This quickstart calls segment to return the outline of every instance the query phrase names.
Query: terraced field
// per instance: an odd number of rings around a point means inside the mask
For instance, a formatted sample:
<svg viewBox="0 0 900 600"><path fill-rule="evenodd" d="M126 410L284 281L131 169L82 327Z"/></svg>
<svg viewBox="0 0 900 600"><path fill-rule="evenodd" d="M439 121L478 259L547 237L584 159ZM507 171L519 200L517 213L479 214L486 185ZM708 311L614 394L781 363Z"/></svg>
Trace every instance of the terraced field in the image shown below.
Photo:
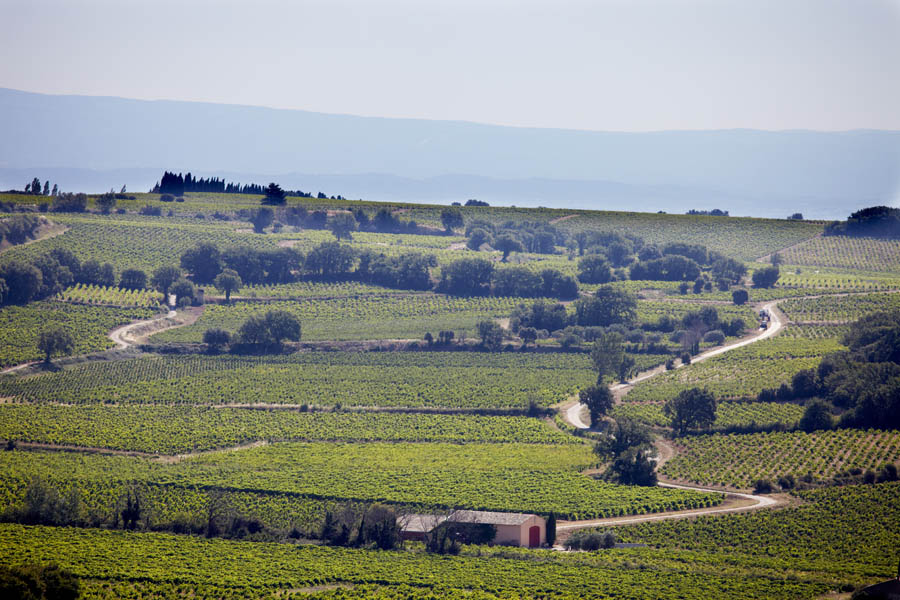
<svg viewBox="0 0 900 600"><path fill-rule="evenodd" d="M433 414L364 413L317 413L219 408L156 406L104 406L14 405L0 405L0 439L150 453L172 454L234 446L261 440L349 441L472 442L541 443L574 444L576 439L550 428L538 419L523 417Z"/></svg>
<svg viewBox="0 0 900 600"><path fill-rule="evenodd" d="M794 374L801 370L816 367L824 355L842 349L838 341L832 338L816 340L788 335L781 335L739 348L696 364L664 373L636 385L625 397L625 402L663 402L677 395L680 391L694 387L706 388L722 399L754 398L764 388L776 388L782 383L789 383Z"/></svg>
<svg viewBox="0 0 900 600"><path fill-rule="evenodd" d="M783 251L782 255L786 264L797 265L807 265L825 267L835 267L863 271L900 272L900 241L840 236L828 236L826 237L814 237Z"/></svg>
<svg viewBox="0 0 900 600"><path fill-rule="evenodd" d="M900 432L888 431L836 430L808 434L803 432L692 436L679 440L679 453L661 468L660 473L666 477L700 484L750 488L756 480L764 478L774 480L779 476L791 474L798 478L809 473L817 479L827 479L842 471L853 469L876 469L887 463L900 462Z"/></svg>
<svg viewBox="0 0 900 600"><path fill-rule="evenodd" d="M845 323L856 320L869 313L894 310L900 308L900 294L894 293L876 293L872 294L860 294L785 301L780 306L781 310L794 322Z"/></svg>
<svg viewBox="0 0 900 600"><path fill-rule="evenodd" d="M0 397L12 397L18 401L81 404L113 403L126 404L286 404L318 406L379 406L489 408L526 407L533 401L542 406L553 404L597 379L587 354L548 353L414 352L371 353L318 352L276 356L254 357L220 356L151 356L128 360L82 364L60 372L24 377L0 377Z"/></svg>
<svg viewBox="0 0 900 600"><path fill-rule="evenodd" d="M720 402L717 408L716 419L712 426L713 430L735 427L768 426L782 424L788 427L795 425L800 419L803 413L803 408L795 404L767 402ZM671 420L663 413L663 403L629 403L617 405L610 414L615 417L627 417L655 427L669 427Z"/></svg>

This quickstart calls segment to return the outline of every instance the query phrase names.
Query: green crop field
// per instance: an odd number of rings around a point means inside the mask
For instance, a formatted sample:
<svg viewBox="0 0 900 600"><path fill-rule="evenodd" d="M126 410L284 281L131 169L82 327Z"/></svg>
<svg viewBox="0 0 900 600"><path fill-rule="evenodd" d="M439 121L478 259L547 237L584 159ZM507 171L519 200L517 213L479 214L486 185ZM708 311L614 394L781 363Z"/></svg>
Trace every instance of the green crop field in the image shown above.
<svg viewBox="0 0 900 600"><path fill-rule="evenodd" d="M838 236L813 237L798 245L788 248L781 253L786 264L842 268L865 271L876 271L900 273L900 241Z"/></svg>
<svg viewBox="0 0 900 600"><path fill-rule="evenodd" d="M783 335L779 335L676 370L672 370L636 385L625 398L625 402L663 402L677 395L680 391L694 387L707 388L719 398L734 399L756 397L763 388L776 388L782 383L789 383L795 372L817 366L823 356L844 348L833 338L824 338L819 340Z"/></svg>
<svg viewBox="0 0 900 600"><path fill-rule="evenodd" d="M712 516L689 520L658 521L617 528L614 533L624 542L648 544L656 548L677 549L795 558L805 560L826 560L844 564L848 568L871 572L885 578L891 575L896 567L896 549L900 547L900 521L896 517L900 512L900 483L884 483L875 485L855 485L794 492L803 504L777 511L760 511L750 514Z"/></svg>
<svg viewBox="0 0 900 600"><path fill-rule="evenodd" d="M0 454L0 494L0 504L12 505L20 501L27 482L37 476L66 487L83 485L86 490L109 485L118 490L129 482L173 485L182 488L211 488L245 492L286 494L309 498L525 512L550 513L576 518L635 514L713 505L721 502L721 495L653 487L623 486L597 481L578 472L595 462L590 447L581 444L385 443L302 443L286 442L232 452L204 454L171 464L157 464L146 458L33 452L9 452Z"/></svg>
<svg viewBox="0 0 900 600"><path fill-rule="evenodd" d="M7 366L42 359L44 355L36 348L40 333L50 326L61 326L71 334L76 346L71 354L77 355L105 349L114 345L106 334L116 327L134 320L145 319L153 315L153 311L142 308L115 308L73 305L61 302L43 301L21 306L7 306L0 308L0 366Z"/></svg>
<svg viewBox="0 0 900 600"><path fill-rule="evenodd" d="M436 337L440 330L454 330L460 339L462 331L474 338L477 322L486 319L508 317L512 310L523 299L487 297L460 298L434 294L402 295L348 297L329 299L311 299L298 302L244 303L208 306L199 320L193 325L163 332L150 338L155 342L200 342L204 331L209 328L218 327L235 332L248 317L276 309L294 314L302 323L302 339L307 341L332 340L421 339L427 331Z"/></svg>
<svg viewBox="0 0 900 600"><path fill-rule="evenodd" d="M779 305L783 312L793 321L800 322L843 323L854 321L867 314L875 312L894 310L900 308L900 294L892 293L876 293L842 296L833 296L800 300L788 300Z"/></svg>
<svg viewBox="0 0 900 600"><path fill-rule="evenodd" d="M426 414L366 413L318 413L181 406L73 406L9 404L0 406L0 439L167 454L172 454L232 446L261 440L354 441L412 441L552 443L574 443L577 439L553 430L537 419L524 417Z"/></svg>
<svg viewBox="0 0 900 600"><path fill-rule="evenodd" d="M427 599L445 597L496 600L503 598L565 599L615 597L689 600L716 597L755 599L812 599L839 585L841 580L870 581L872 574L855 574L838 562L791 561L788 575L788 562L754 556L721 556L708 552L660 551L638 548L570 555L550 551L488 550L452 557L431 555L418 551L374 552L349 548L297 547L285 544L251 543L162 534L59 528L31 527L0 525L0 560L6 562L26 560L38 562L53 561L87 580L87 589L98 598L163 596L205 598L366 598L372 600Z"/></svg>
<svg viewBox="0 0 900 600"><path fill-rule="evenodd" d="M838 430L812 433L796 432L694 436L679 439L679 453L662 467L660 473L669 478L697 483L746 488L752 487L754 481L764 478L773 480L780 476L789 474L798 477L811 473L815 478L830 478L839 472L854 469L877 469L885 463L900 461L900 432L888 431Z"/></svg>
<svg viewBox="0 0 900 600"><path fill-rule="evenodd" d="M781 424L791 426L797 423L803 414L803 408L795 404L767 402L720 402L717 407L716 419L712 426L713 430L733 427L766 426ZM670 419L663 413L663 403L623 403L615 407L611 413L613 417L624 417L633 419L655 427L669 427Z"/></svg>
<svg viewBox="0 0 900 600"><path fill-rule="evenodd" d="M91 285L78 284L68 288L57 295L57 300L81 304L104 305L127 307L142 307L151 308L159 306L162 300L161 293L149 290L128 290L115 287L107 287Z"/></svg>
<svg viewBox="0 0 900 600"><path fill-rule="evenodd" d="M732 304L714 304L695 302L688 296L685 301L670 300L666 301L638 300L637 311L638 320L643 323L654 323L664 316L679 320L692 311L696 312L708 306L716 309L720 320L731 320L737 318L742 319L748 328L755 328L757 321L757 315L753 308L748 306L736 306Z"/></svg>
<svg viewBox="0 0 900 600"><path fill-rule="evenodd" d="M878 291L896 289L900 288L900 273L891 273L871 272L844 268L793 266L781 266L779 280L774 290L784 290L803 291L804 293L795 295L816 295L824 293L835 293L861 291Z"/></svg>
<svg viewBox="0 0 900 600"><path fill-rule="evenodd" d="M86 363L59 372L20 377L0 377L0 396L31 402L152 404L287 404L319 406L433 406L475 408L506 407L526 408L531 401L543 406L553 404L597 379L587 354L573 353L392 352L349 353L341 352L313 352L279 356L249 357L223 356L151 356L128 360Z"/></svg>

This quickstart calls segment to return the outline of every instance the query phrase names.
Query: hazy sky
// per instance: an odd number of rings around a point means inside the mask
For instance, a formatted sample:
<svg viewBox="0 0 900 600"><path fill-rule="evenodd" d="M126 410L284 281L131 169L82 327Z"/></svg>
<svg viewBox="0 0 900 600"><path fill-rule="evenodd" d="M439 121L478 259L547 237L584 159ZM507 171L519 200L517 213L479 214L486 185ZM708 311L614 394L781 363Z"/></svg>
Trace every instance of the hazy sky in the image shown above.
<svg viewBox="0 0 900 600"><path fill-rule="evenodd" d="M38 92L207 101L377 116L465 120L509 125L604 130L635 130L745 128L837 130L859 128L900 129L900 0L545 0L409 1L291 0L0 0L0 86Z"/></svg>

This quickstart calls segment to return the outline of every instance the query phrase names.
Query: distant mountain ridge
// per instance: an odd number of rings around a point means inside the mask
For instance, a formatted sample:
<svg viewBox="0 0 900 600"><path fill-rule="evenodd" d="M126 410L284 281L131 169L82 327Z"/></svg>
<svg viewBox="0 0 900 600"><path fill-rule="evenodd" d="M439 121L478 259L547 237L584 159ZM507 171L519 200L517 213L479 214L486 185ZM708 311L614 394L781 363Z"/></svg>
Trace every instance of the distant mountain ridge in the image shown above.
<svg viewBox="0 0 900 600"><path fill-rule="evenodd" d="M731 130L631 133L519 128L461 122L374 118L242 106L170 101L147 101L102 97L43 95L0 88L0 188L21 187L30 177L50 178L69 190L81 185L93 192L128 184L133 191L147 190L165 169L260 183L276 178L283 186L375 200L441 202L476 197L498 204L539 205L578 208L684 211L690 208L720 208L739 214L782 217L799 210L809 217L842 218L855 209L874 204L896 205L900 183L900 132L865 130L841 132Z"/></svg>

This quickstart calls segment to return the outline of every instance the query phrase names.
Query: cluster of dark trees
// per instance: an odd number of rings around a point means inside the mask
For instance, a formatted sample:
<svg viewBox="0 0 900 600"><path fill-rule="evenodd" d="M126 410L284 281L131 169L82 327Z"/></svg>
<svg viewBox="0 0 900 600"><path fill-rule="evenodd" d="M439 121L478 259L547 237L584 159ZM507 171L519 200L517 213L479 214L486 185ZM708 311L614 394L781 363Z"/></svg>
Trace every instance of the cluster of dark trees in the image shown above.
<svg viewBox="0 0 900 600"><path fill-rule="evenodd" d="M37 230L47 222L41 216L27 215L16 215L0 221L0 242L5 241L12 245L21 244L36 237Z"/></svg>
<svg viewBox="0 0 900 600"><path fill-rule="evenodd" d="M440 280L435 287L435 291L462 296L483 296L488 295L528 297L552 297L566 299L577 297L578 287L573 278L553 269L546 269L537 274L525 267L514 267L497 269L492 262L481 258L463 258L442 267Z"/></svg>
<svg viewBox="0 0 900 600"><path fill-rule="evenodd" d="M198 178L189 172L184 175L166 171L159 182L158 181L150 191L151 193L170 194L174 196L182 196L187 192L228 193L241 194L267 195L267 187L257 184L243 184L226 181L217 177L203 178ZM287 190L282 193L289 196L313 198L313 194L297 190ZM324 193L319 192L316 197L322 199L329 198ZM340 196L331 198L339 200L344 199ZM269 187L277 184L272 183Z"/></svg>
<svg viewBox="0 0 900 600"><path fill-rule="evenodd" d="M824 235L829 236L841 235L859 237L872 237L896 239L900 238L900 208L893 208L884 206L868 207L855 212L848 217L847 221L830 223L825 226Z"/></svg>
<svg viewBox="0 0 900 600"><path fill-rule="evenodd" d="M55 183L51 189L49 180L42 184L40 178L35 177L32 181L26 184L23 190L18 190L12 189L4 191L3 193L17 194L38 195L48 196L52 195L55 196L58 192L58 187Z"/></svg>
<svg viewBox="0 0 900 600"><path fill-rule="evenodd" d="M91 284L105 286L115 285L115 274L110 263L101 264L93 259L82 263L68 250L61 248L56 248L49 253L41 256L31 262L11 261L0 266L0 304L27 304L28 302L53 296L75 283Z"/></svg>
<svg viewBox="0 0 900 600"><path fill-rule="evenodd" d="M724 211L720 209L704 210L690 209L684 214L691 215L714 216L729 216L729 211Z"/></svg>
<svg viewBox="0 0 900 600"><path fill-rule="evenodd" d="M467 248L477 251L486 245L503 253L502 262L506 261L511 252L528 252L542 254L552 254L556 252L556 245L564 243L565 237L558 229L549 223L541 222L521 222L509 221L499 225L480 219L475 219L466 224Z"/></svg>
<svg viewBox="0 0 900 600"><path fill-rule="evenodd" d="M397 514L391 507L378 504L370 506L361 512L355 511L348 508L339 513L326 512L324 521L319 537L325 544L336 546L373 547L383 550L392 550L401 544L400 527Z"/></svg>
<svg viewBox="0 0 900 600"><path fill-rule="evenodd" d="M762 401L805 399L807 404L800 426L806 430L829 429L835 425L835 414L841 413L836 426L845 427L892 429L900 428L900 312L882 312L865 316L853 325L842 341L848 350L825 356L817 368L800 371L794 376L790 385L784 383L780 388L763 390L757 398Z"/></svg>

